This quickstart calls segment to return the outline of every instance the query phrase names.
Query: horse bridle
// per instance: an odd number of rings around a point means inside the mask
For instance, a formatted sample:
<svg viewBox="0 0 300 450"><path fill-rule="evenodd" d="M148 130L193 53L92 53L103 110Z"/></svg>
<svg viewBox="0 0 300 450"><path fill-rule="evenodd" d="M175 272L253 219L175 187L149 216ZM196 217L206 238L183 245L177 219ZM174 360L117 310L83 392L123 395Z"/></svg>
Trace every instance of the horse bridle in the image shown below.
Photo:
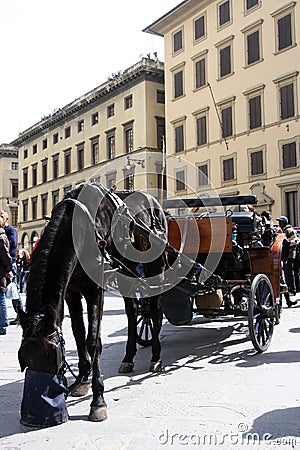
<svg viewBox="0 0 300 450"><path fill-rule="evenodd" d="M31 334L24 337L23 336L19 352L30 342L39 342L46 343L54 348L56 356L56 364L57 370L56 375L62 375L66 372L65 349L65 342L61 331L59 327L55 330L49 334L42 337L37 335L37 328L44 316L44 314L34 314L33 316L29 316L28 320L31 324L32 328Z"/></svg>

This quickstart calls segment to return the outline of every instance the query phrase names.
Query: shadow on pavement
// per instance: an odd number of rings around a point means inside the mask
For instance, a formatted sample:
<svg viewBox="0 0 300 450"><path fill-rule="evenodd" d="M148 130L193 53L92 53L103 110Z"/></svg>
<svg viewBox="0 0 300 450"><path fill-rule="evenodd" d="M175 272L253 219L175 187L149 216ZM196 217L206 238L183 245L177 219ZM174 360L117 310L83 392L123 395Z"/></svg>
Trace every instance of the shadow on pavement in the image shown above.
<svg viewBox="0 0 300 450"><path fill-rule="evenodd" d="M274 439L278 440L282 438L289 436L299 436L300 411L300 407L293 407L287 408L273 410L265 413L255 419L252 425L251 430L247 430L247 433L243 434L245 439L251 433L257 433L261 438L264 434L267 435L271 435L268 438L269 441ZM287 439L284 440L282 439L281 445L287 445L288 441ZM292 444L292 440L295 441L295 438L290 438L290 444ZM278 447L280 442L278 441Z"/></svg>

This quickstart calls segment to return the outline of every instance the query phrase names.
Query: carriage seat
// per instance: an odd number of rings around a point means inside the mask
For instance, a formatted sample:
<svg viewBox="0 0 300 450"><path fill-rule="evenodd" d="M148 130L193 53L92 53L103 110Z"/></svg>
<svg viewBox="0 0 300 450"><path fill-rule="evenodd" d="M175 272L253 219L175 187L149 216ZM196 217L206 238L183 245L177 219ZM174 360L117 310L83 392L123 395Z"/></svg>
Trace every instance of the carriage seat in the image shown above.
<svg viewBox="0 0 300 450"><path fill-rule="evenodd" d="M257 226L255 218L255 214L252 213L254 212L234 212L233 214L229 216L232 220L233 225L235 224L237 228L237 233L253 233L257 230Z"/></svg>

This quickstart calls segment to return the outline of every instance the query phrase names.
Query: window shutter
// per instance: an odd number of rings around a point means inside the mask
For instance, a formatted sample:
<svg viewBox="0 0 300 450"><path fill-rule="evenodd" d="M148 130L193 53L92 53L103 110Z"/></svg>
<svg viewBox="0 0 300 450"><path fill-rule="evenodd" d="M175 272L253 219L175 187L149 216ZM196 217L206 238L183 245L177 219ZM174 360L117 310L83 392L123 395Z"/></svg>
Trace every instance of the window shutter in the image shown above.
<svg viewBox="0 0 300 450"><path fill-rule="evenodd" d="M229 158L231 159L224 160L223 163L223 180L226 181L234 179L234 163L233 158Z"/></svg>
<svg viewBox="0 0 300 450"><path fill-rule="evenodd" d="M174 76L174 84L175 86L174 91L175 98L177 98L183 95L183 72L181 71L179 72L177 72Z"/></svg>
<svg viewBox="0 0 300 450"><path fill-rule="evenodd" d="M226 75L231 73L231 59L230 46L228 46L220 50L220 77L224 77Z"/></svg>
<svg viewBox="0 0 300 450"><path fill-rule="evenodd" d="M201 37L205 35L204 20L204 16L201 16L201 17L196 20L195 19L194 28L194 36L195 40L197 40Z"/></svg>
<svg viewBox="0 0 300 450"><path fill-rule="evenodd" d="M283 17L278 20L278 49L281 50L292 45L292 39L291 18L291 14L287 14L289 15Z"/></svg>
<svg viewBox="0 0 300 450"><path fill-rule="evenodd" d="M296 148L296 142L290 142L292 143L284 144L282 147L283 168L284 169L290 168L292 167L296 167L297 163Z"/></svg>
<svg viewBox="0 0 300 450"><path fill-rule="evenodd" d="M175 127L175 151L178 152L183 151L184 149L183 129L183 125L182 125Z"/></svg>
<svg viewBox="0 0 300 450"><path fill-rule="evenodd" d="M200 117L202 118L197 119L197 146L202 145L207 143L207 133L206 120L206 116Z"/></svg>
<svg viewBox="0 0 300 450"><path fill-rule="evenodd" d="M206 77L205 64L205 60L204 58L196 62L196 88L199 88L205 85L206 83Z"/></svg>
<svg viewBox="0 0 300 450"><path fill-rule="evenodd" d="M259 60L260 59L259 50L259 32L258 30L253 33L247 36L248 52L248 64L252 64L254 62Z"/></svg>
<svg viewBox="0 0 300 450"><path fill-rule="evenodd" d="M280 88L280 92L281 112L281 119L285 119L294 116L294 91L293 84L289 84Z"/></svg>
<svg viewBox="0 0 300 450"><path fill-rule="evenodd" d="M251 153L251 175L255 175L262 174L263 172L263 155L262 151L259 151Z"/></svg>
<svg viewBox="0 0 300 450"><path fill-rule="evenodd" d="M222 131L223 137L225 137L232 136L233 132L232 121L232 108L231 106L223 109L222 110Z"/></svg>
<svg viewBox="0 0 300 450"><path fill-rule="evenodd" d="M249 127L250 125L250 130L261 126L262 125L261 108L261 96L256 96L258 97L254 97L249 100L249 106L250 122Z"/></svg>

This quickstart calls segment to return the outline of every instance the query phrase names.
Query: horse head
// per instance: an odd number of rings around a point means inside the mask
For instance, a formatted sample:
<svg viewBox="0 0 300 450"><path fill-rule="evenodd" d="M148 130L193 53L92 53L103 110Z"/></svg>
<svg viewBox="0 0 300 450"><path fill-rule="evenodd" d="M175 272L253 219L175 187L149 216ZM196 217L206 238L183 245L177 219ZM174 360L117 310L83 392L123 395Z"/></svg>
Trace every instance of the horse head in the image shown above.
<svg viewBox="0 0 300 450"><path fill-rule="evenodd" d="M21 371L24 371L26 367L32 371L56 374L63 368L64 358L63 338L56 323L56 311L52 305L46 305L43 314L37 314L31 315L23 311L19 311L19 317L23 332L22 342L18 352L18 357Z"/></svg>

